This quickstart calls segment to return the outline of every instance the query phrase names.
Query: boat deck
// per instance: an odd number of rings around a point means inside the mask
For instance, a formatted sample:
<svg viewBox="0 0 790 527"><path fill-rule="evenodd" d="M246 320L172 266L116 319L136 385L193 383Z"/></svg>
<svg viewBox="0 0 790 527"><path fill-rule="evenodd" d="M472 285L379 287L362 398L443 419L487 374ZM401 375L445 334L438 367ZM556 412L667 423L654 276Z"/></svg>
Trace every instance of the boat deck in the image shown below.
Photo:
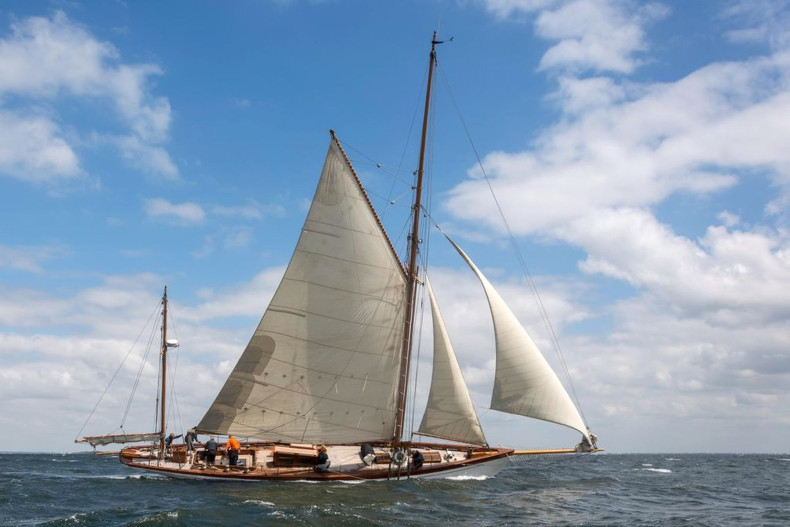
<svg viewBox="0 0 790 527"><path fill-rule="evenodd" d="M360 459L360 445L328 445L327 451L331 464L328 470L321 472L315 470L317 451L315 445L280 445L243 443L236 466L229 466L227 455L218 453L214 464L210 465L201 460L204 449L200 446L195 453L187 453L183 445L176 446L167 460L158 460L158 452L136 448L127 448L120 452L121 462L130 467L153 471L173 477L211 479L264 480L380 480L416 477L491 476L509 464L508 456L514 450L499 448L468 448L448 445L412 444L411 451L419 450L423 456L424 462L421 468L414 467L409 456L402 452L403 458L398 464L400 453L387 447L374 446L375 460L368 466Z"/></svg>

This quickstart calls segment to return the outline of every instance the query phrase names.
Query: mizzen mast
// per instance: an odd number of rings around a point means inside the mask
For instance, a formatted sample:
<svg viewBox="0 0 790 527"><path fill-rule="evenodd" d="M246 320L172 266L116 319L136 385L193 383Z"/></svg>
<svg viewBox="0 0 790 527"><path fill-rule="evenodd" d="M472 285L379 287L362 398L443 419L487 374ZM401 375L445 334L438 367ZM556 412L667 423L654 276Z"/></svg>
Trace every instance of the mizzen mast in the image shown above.
<svg viewBox="0 0 790 527"><path fill-rule="evenodd" d="M162 314L163 318L162 329L161 356L161 400L160 415L161 419L160 432L160 447L159 454L160 458L164 458L165 452L166 416L166 375L167 371L166 364L166 359L168 346L167 341L167 286L165 286L162 302L163 308Z"/></svg>
<svg viewBox="0 0 790 527"><path fill-rule="evenodd" d="M414 318L416 288L418 277L417 255L419 248L419 226L427 131L428 126L432 85L432 78L436 63L435 45L443 42L437 40L437 35L435 31L432 40L432 46L430 54L428 74L418 167L413 206L413 225L411 230L407 274L408 278L406 294L406 310L398 387L398 401L394 434L394 439L398 441L402 439L406 404L412 342L412 329Z"/></svg>

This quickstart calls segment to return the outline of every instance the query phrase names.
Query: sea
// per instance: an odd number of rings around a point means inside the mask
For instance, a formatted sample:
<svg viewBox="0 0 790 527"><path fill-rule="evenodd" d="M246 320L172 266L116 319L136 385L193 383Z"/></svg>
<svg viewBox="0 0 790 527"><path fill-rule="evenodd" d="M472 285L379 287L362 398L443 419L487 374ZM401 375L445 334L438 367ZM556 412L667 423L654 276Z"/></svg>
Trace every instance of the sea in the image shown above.
<svg viewBox="0 0 790 527"><path fill-rule="evenodd" d="M505 526L514 525L655 526L790 525L790 455L620 454L524 457L495 477L475 479L412 480L350 483L292 483L184 481L153 475L122 466L114 456L94 456L90 454L0 454L0 526L231 526L262 525L361 526L422 525Z"/></svg>

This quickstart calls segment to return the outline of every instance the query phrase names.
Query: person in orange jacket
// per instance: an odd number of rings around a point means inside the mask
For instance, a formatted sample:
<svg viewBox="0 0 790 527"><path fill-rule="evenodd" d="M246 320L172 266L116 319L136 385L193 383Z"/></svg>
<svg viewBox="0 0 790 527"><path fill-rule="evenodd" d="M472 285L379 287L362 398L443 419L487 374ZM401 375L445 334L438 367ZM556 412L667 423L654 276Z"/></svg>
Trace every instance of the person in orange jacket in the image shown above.
<svg viewBox="0 0 790 527"><path fill-rule="evenodd" d="M226 445L226 450L228 454L228 460L230 466L235 466L237 465L239 453L241 446L238 440L234 436L229 436Z"/></svg>

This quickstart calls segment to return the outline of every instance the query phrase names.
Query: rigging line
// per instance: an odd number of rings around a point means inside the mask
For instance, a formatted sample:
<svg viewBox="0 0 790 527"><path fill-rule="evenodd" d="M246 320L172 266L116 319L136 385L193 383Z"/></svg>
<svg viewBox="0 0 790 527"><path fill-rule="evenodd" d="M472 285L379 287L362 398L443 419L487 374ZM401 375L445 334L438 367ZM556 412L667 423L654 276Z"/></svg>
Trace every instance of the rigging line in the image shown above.
<svg viewBox="0 0 790 527"><path fill-rule="evenodd" d="M424 176L423 180L424 184L425 200L426 205L421 205L420 210L413 211L414 214L422 214L425 206L429 207L432 200L435 133L436 129L436 91L432 90L431 96L433 97L434 103L430 108L428 136L426 143L427 151L427 162L423 172ZM418 338L416 363L412 385L412 408L410 422L412 439L414 434L414 424L416 417L416 384L419 374L419 361L421 355L425 322L425 298L426 294L425 287L421 287L415 297L419 299L419 330L411 338ZM423 277L427 275L428 258L430 246L429 227L422 221L418 234L419 238L417 248L420 264L418 272Z"/></svg>
<svg viewBox="0 0 790 527"><path fill-rule="evenodd" d="M162 375L161 360L158 360L157 363L158 367L157 372L158 372L157 379L157 393L155 401L154 410L154 418L153 420L154 424L153 429L157 430L160 425L159 424L160 398L163 394L161 392L162 379ZM160 430L161 435L165 433L165 430ZM161 349L160 352L161 355Z"/></svg>
<svg viewBox="0 0 790 527"><path fill-rule="evenodd" d="M156 327L160 318L157 316L156 320L153 325L149 337L147 346L136 375L135 379L125 411L122 418L121 427L125 424L126 419L132 406L133 400L140 382L146 363L156 335Z"/></svg>
<svg viewBox="0 0 790 527"><path fill-rule="evenodd" d="M433 173L435 156L436 110L435 103L431 108L432 115L430 120L429 139L427 143L428 150L427 163L424 173L424 179L426 199L420 210L414 212L422 214L428 219L433 197ZM415 433L414 426L416 415L415 409L416 403L416 382L419 377L419 365L425 328L425 298L427 294L427 288L423 286L419 289L420 321L418 335L417 357L413 384L411 422L412 438ZM430 227L423 221L421 227L421 233L422 247L418 255L421 265L419 274L423 276L423 283L425 283L428 272L428 266L430 250ZM433 92L434 102L437 95Z"/></svg>
<svg viewBox="0 0 790 527"><path fill-rule="evenodd" d="M176 387L176 374L178 370L178 364L180 356L180 346L175 348L175 363L171 366L170 384L171 396L170 409L172 414L174 407L177 420L177 430L183 431L183 426L180 414L180 408L178 402ZM178 334L173 313L172 305L169 302L169 318L174 336L178 340ZM164 346L168 346L166 342Z"/></svg>
<svg viewBox="0 0 790 527"><path fill-rule="evenodd" d="M531 290L535 296L540 314L567 378L572 393L585 426L587 422L571 376L561 349L560 343L546 310L535 283L517 244L516 240L508 223L490 180L485 170L478 151L452 91L448 81L442 69L438 68L446 87L476 158L485 180L507 232L508 238L515 252Z"/></svg>
<svg viewBox="0 0 790 527"><path fill-rule="evenodd" d="M74 438L78 439L81 434L95 412L109 388L112 384L136 345L139 339L145 330L158 309L158 303L156 307L149 317L146 323L140 331L138 335L110 380L89 415L82 427Z"/></svg>
<svg viewBox="0 0 790 527"><path fill-rule="evenodd" d="M405 185L409 185L408 182L400 177L397 172L389 171L389 166L378 162L372 159L361 151L348 143L347 141L342 141L338 139L341 143L345 151L346 150L352 150L369 161L363 161L357 158L349 157L349 161L356 167L362 165L367 165L375 167L391 177L397 182L399 182Z"/></svg>
<svg viewBox="0 0 790 527"><path fill-rule="evenodd" d="M423 101L422 92L422 88L425 84L426 79L430 70L430 64L429 67L425 69L422 83L418 85L416 100L408 134L402 150L401 157L399 161L396 173L398 174L401 172L408 148L409 142L419 115L419 110ZM390 197L394 189L395 181L390 190Z"/></svg>

